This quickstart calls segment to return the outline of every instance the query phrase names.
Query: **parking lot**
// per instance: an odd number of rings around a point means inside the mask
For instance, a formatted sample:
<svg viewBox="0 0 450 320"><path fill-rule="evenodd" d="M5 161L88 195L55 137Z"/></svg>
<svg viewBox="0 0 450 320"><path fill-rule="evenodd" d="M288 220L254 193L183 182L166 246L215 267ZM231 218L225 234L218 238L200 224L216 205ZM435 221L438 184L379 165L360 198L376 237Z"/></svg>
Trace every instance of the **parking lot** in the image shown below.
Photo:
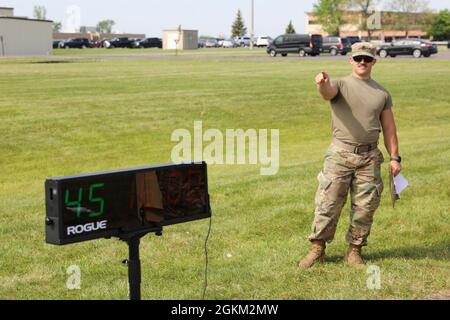
<svg viewBox="0 0 450 320"><path fill-rule="evenodd" d="M92 53L74 54L65 54L61 55L57 54L53 57L64 58L71 58L71 59L83 57L84 58L133 59L169 59L192 60L241 60L264 61L306 60L328 60L335 61L348 59L350 55L343 56L339 55L334 56L329 54L322 54L319 56L310 56L300 57L295 54L291 54L285 57L280 56L272 57L267 54L264 49L247 49L224 49L220 50L208 49L202 49L190 51L167 51L153 50L146 52L129 52L122 51L119 53L112 53L108 51ZM439 53L428 58L421 57L417 59L412 56L402 56L383 58L378 57L378 61L391 60L411 60L415 61L422 60L450 60L450 50L441 47Z"/></svg>

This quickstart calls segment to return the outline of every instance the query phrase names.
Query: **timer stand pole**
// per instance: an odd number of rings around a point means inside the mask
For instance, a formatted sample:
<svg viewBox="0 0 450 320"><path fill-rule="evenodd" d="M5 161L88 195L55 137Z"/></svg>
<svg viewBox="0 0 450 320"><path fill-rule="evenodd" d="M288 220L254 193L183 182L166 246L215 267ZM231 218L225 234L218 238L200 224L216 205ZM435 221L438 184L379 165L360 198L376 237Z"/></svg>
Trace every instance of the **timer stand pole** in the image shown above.
<svg viewBox="0 0 450 320"><path fill-rule="evenodd" d="M141 267L139 255L140 236L134 236L127 240L129 251L129 259L127 260L128 270L129 292L129 300L141 300Z"/></svg>
<svg viewBox="0 0 450 320"><path fill-rule="evenodd" d="M144 233L127 234L120 239L127 242L129 250L129 258L122 262L128 266L129 299L130 300L141 300L141 268L139 248L140 244L140 239L148 233L148 231ZM162 228L157 228L153 232L158 236L162 236Z"/></svg>

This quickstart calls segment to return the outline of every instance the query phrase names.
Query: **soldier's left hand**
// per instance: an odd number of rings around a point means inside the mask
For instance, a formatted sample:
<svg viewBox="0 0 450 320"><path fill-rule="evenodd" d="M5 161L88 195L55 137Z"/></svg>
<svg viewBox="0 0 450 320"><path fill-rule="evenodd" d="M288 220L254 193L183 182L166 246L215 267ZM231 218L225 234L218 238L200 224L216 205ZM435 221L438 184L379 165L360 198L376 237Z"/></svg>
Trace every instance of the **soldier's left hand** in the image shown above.
<svg viewBox="0 0 450 320"><path fill-rule="evenodd" d="M390 162L390 170L393 176L397 176L400 173L401 169L401 164L398 162L393 160L391 161Z"/></svg>

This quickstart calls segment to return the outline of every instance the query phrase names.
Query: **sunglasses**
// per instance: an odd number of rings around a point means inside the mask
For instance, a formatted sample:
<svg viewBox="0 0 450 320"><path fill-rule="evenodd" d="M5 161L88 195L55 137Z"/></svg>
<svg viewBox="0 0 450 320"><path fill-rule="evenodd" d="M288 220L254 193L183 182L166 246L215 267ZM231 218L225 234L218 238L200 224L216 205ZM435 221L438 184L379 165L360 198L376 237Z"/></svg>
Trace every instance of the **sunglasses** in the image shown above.
<svg viewBox="0 0 450 320"><path fill-rule="evenodd" d="M361 55L359 56L357 56L353 57L353 60L358 63L360 63L363 59L366 63L370 63L373 62L374 58L369 56Z"/></svg>

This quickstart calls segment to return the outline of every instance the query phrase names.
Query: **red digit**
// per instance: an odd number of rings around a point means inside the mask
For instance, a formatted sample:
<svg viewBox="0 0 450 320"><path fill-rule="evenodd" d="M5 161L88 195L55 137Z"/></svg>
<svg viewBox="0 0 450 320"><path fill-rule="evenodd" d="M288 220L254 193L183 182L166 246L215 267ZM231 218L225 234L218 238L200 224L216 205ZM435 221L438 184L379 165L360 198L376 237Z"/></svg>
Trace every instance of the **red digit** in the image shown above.
<svg viewBox="0 0 450 320"><path fill-rule="evenodd" d="M169 174L168 179L168 203L169 207L173 207L174 206L180 202L182 193L183 185L183 175L181 171L175 170ZM172 182L175 178L177 181L175 186L173 182Z"/></svg>

